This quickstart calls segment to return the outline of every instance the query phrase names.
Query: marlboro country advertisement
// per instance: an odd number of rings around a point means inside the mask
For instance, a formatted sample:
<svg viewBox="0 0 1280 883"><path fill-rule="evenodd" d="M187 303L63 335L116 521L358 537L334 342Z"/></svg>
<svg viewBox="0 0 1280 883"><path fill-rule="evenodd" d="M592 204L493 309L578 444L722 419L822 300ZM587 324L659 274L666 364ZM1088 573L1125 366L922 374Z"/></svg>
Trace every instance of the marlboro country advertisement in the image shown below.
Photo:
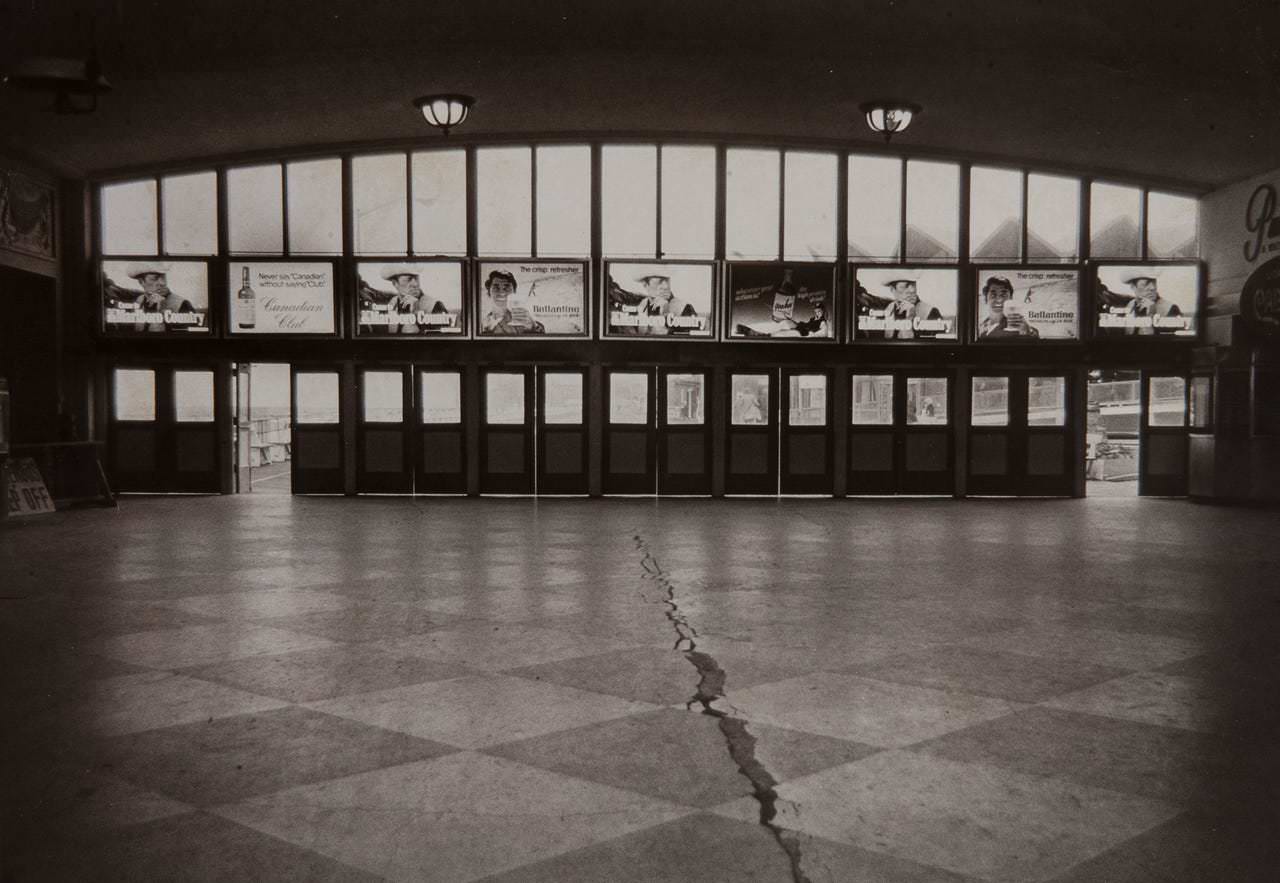
<svg viewBox="0 0 1280 883"><path fill-rule="evenodd" d="M108 260L101 263L101 273L104 310L104 329L114 332L144 332L208 333L210 329L207 267L204 262L147 260L122 261Z"/></svg>
<svg viewBox="0 0 1280 883"><path fill-rule="evenodd" d="M463 278L461 262L399 262L357 263L358 335L457 335L463 332Z"/></svg>
<svg viewBox="0 0 1280 883"><path fill-rule="evenodd" d="M1098 335L1104 337L1143 336L1174 337L1195 337L1197 329L1197 312L1199 289L1199 268L1194 265L1137 265L1133 266L1097 266L1094 290Z"/></svg>
<svg viewBox="0 0 1280 883"><path fill-rule="evenodd" d="M709 264L687 265L677 264L613 262L607 266L607 305L605 335L616 336L710 338L714 336L713 306L714 302L714 267Z"/></svg>
<svg viewBox="0 0 1280 883"><path fill-rule="evenodd" d="M585 298L585 264L570 262L512 261L508 262L482 262L479 266L479 279L477 332L479 336L580 336L586 333Z"/></svg>
<svg viewBox="0 0 1280 883"><path fill-rule="evenodd" d="M1008 342L1073 341L1079 339L1078 305L1079 301L1079 275L1076 271L1055 269L1045 270L1010 268L992 268L978 270L977 283L975 338L980 342Z"/></svg>
<svg viewBox="0 0 1280 883"><path fill-rule="evenodd" d="M800 265L759 265L739 264L731 267L729 336L736 339L783 338L818 340L833 340L835 335L833 316L833 267L828 264Z"/></svg>
<svg viewBox="0 0 1280 883"><path fill-rule="evenodd" d="M309 334L333 334L336 330L335 319L333 266L329 263L239 263L232 261L228 268L230 330L234 334L263 334L286 335Z"/></svg>
<svg viewBox="0 0 1280 883"><path fill-rule="evenodd" d="M958 270L899 267L877 268L859 267L854 278L855 340L957 340Z"/></svg>

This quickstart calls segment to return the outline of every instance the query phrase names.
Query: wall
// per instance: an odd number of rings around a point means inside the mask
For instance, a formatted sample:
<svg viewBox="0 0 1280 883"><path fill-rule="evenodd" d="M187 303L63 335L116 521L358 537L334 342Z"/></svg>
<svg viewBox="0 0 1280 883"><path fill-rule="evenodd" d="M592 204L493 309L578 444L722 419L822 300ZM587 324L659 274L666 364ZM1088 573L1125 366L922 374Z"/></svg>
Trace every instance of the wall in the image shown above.
<svg viewBox="0 0 1280 883"><path fill-rule="evenodd" d="M1212 348L1199 352L1197 362L1205 374L1211 369L1215 378L1215 424L1213 437L1192 438L1189 490L1193 496L1214 499L1280 502L1280 437L1260 433L1264 415L1280 411L1280 394L1267 378L1280 367L1280 342L1269 342L1249 334L1240 319L1240 294L1249 276L1258 266L1280 255L1280 169L1220 189L1204 197L1201 206L1201 255L1208 267L1207 342Z"/></svg>

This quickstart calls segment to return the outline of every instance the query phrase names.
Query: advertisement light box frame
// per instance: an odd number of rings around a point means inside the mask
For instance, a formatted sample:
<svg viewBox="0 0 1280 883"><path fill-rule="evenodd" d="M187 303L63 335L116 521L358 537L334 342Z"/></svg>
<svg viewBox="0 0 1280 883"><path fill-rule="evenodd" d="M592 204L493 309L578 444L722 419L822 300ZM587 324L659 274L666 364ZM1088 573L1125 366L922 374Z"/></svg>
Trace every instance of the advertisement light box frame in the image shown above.
<svg viewBox="0 0 1280 883"><path fill-rule="evenodd" d="M227 337L242 339L333 339L343 337L344 311L339 308L340 286L336 260L289 260L233 257L225 260L225 277L227 284L224 299ZM333 321L333 329L329 331L249 331L238 327L239 315L237 300L241 288L243 267L256 268L271 267L280 273L286 272L308 274L317 272L319 268L327 268L330 285L328 309ZM263 270L252 270L250 281L255 293L255 319L261 314L265 297L261 279L255 276Z"/></svg>
<svg viewBox="0 0 1280 883"><path fill-rule="evenodd" d="M830 262L813 262L733 261L726 264L726 281L723 287L723 340L727 342L776 343L839 344L841 315L837 283L837 264ZM771 334L741 334L735 332L735 327L751 327L742 323L735 324L735 294L744 273L758 272L768 271L771 283L751 287L759 289L770 287L774 289L773 294L761 299L773 298L768 311L769 322L775 322L780 326L788 324L799 326L814 319L812 312L796 322L793 316L808 286L800 286L791 298L790 316L780 320L776 319L779 308L786 310L787 303L778 304L777 295L789 272L793 277L797 272L821 278L828 284L827 315L828 336L819 337L806 335L783 328L786 336L775 336ZM754 321L755 325L767 324L762 311L761 318Z"/></svg>
<svg viewBox="0 0 1280 883"><path fill-rule="evenodd" d="M472 309L471 338L478 340L545 340L592 339L591 312L591 261L584 259L566 259L485 257L473 259L472 291L471 295ZM576 267L581 269L581 330L573 332L534 332L494 333L485 331L485 325L492 312L487 308L485 282L490 273L496 269L509 270L514 265L517 269L513 274L516 278L515 306L508 308L513 320L522 323L541 321L536 318L537 306L547 310L557 309L566 305L554 303L532 305L527 302L536 283L555 283L568 274L555 272L556 268ZM544 313L544 318L550 318L551 313ZM527 311L527 315L521 315L521 310ZM527 272L518 271L522 266Z"/></svg>
<svg viewBox="0 0 1280 883"><path fill-rule="evenodd" d="M1188 260L1174 261L1100 260L1088 262L1085 268L1088 277L1085 284L1088 295L1086 308L1091 317L1089 322L1092 339L1096 342L1112 345L1137 342L1141 346L1153 345L1198 344L1204 337L1206 289L1205 266L1202 261ZM1170 270L1181 270L1194 276L1195 291L1193 301L1195 306L1193 334L1162 333L1155 332L1148 334L1133 332L1109 333L1099 325L1101 302L1105 295L1099 274L1124 268L1149 271L1155 275L1157 287ZM1169 298L1180 307L1185 298Z"/></svg>
<svg viewBox="0 0 1280 883"><path fill-rule="evenodd" d="M352 301L347 320L355 338L362 341L379 340L421 341L426 340L462 340L470 338L471 300L469 286L472 270L466 259L449 257L408 258L399 255L385 258L362 256L352 260L350 279ZM394 284L381 278L381 270L386 267L424 268L433 265L454 265L457 270L458 323L454 331L425 330L416 324L411 332L392 333L366 329L361 321L362 291L361 284L364 279L360 271L362 266L372 267L376 275L377 292L388 295ZM422 284L423 296L431 297L436 291Z"/></svg>
<svg viewBox="0 0 1280 883"><path fill-rule="evenodd" d="M970 305L968 342L982 346L1005 347L1025 347L1031 349L1082 345L1090 329L1090 321L1086 321L1086 282L1083 273L1077 265L1043 264L988 263L972 266L969 282L970 288L967 298L961 290L961 302L967 299ZM986 314L986 302L982 289L983 280L987 275L1002 276L1010 281L1014 290L1014 299L1024 313L1028 312L1026 287L1019 284L1019 275L1039 273L1069 275L1075 278L1074 300L1076 337L1036 337L1004 336L996 338L981 336L982 323Z"/></svg>
<svg viewBox="0 0 1280 883"><path fill-rule="evenodd" d="M604 263L598 308L601 339L614 341L687 342L714 342L718 340L721 310L721 280L720 263L713 261L691 260L607 259ZM630 291L643 285L634 279L634 272L669 269L675 277L681 268L705 268L709 274L707 332L702 334L668 332L660 334L621 331L610 331L610 284L615 268L630 267L624 274L626 284L619 283L629 293L642 297L640 292ZM674 298L682 300L682 286L673 278L671 285Z"/></svg>
<svg viewBox="0 0 1280 883"><path fill-rule="evenodd" d="M863 263L851 263L849 267L848 320L847 327L850 343L860 346L906 347L913 346L937 347L942 346L962 346L965 341L964 328L967 302L965 287L966 281L959 266L954 264L933 264L916 262L907 264ZM955 307L953 317L953 337L872 338L858 336L858 324L859 312L858 297L859 275L864 272L889 275L894 273L912 275L927 273L949 274L954 281L955 295ZM889 301L882 295L876 294L868 289L868 293L879 300ZM944 319L946 314L939 310Z"/></svg>
<svg viewBox="0 0 1280 883"><path fill-rule="evenodd" d="M203 258L133 257L129 258L103 258L95 262L99 302L97 327L101 334L111 337L170 339L210 339L217 336L216 312L213 307L215 299L211 277L213 263ZM134 297L123 301L118 294L136 295L137 300L144 296L143 284L126 275L131 270L147 269L166 268L166 284L171 286L172 295L191 303L193 312L175 314L180 316L204 314L201 330L186 330L192 327L184 323L179 327L166 327L165 322L153 323L129 322L123 319L114 323L108 321L109 311L117 310L121 313L135 313L140 316L161 314L154 311L135 310L124 305L136 302ZM175 273L174 268L200 268L204 287L203 298L205 305L202 312L198 304L200 299L187 296L198 293L190 290L190 280L186 271ZM108 306L108 300L114 300L115 306Z"/></svg>

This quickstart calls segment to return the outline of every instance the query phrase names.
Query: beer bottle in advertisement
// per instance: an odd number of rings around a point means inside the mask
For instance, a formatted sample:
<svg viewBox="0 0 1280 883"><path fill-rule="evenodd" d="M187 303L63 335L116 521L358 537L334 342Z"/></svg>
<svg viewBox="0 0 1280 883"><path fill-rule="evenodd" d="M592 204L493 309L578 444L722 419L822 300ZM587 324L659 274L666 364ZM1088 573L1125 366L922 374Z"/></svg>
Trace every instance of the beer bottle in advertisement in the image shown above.
<svg viewBox="0 0 1280 883"><path fill-rule="evenodd" d="M242 268L242 285L237 295L237 305L238 327L242 329L253 329L256 325L256 294L250 286L250 269L247 265Z"/></svg>

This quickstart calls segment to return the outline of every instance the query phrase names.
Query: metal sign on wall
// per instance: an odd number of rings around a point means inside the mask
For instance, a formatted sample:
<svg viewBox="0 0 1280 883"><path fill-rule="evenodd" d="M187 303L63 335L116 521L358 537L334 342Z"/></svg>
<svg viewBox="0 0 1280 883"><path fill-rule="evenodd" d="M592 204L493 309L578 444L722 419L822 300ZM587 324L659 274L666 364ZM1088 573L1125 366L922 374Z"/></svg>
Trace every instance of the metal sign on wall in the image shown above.
<svg viewBox="0 0 1280 883"><path fill-rule="evenodd" d="M1241 293L1240 308L1241 320L1251 336L1280 339L1280 257L1275 257L1262 264L1248 278Z"/></svg>

